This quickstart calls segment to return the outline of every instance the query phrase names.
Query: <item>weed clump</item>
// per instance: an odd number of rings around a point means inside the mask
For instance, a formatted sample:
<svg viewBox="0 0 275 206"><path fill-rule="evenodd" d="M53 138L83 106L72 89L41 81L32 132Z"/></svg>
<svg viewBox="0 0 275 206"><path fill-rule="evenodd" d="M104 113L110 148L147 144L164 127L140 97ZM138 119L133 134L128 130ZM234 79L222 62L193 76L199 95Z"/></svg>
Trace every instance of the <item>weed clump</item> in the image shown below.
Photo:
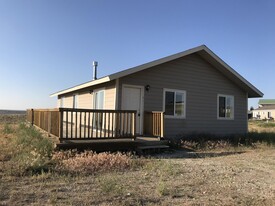
<svg viewBox="0 0 275 206"><path fill-rule="evenodd" d="M100 188L103 193L111 195L122 195L124 191L122 185L121 180L115 176L111 175L102 175L104 176L100 176L99 181Z"/></svg>

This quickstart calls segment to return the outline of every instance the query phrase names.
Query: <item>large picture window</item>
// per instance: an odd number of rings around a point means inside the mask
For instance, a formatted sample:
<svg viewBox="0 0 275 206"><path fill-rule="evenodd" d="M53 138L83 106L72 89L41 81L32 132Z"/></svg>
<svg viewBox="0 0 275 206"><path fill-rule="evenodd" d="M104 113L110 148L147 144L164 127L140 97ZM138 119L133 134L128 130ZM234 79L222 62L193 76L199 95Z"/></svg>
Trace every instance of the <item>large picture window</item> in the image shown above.
<svg viewBox="0 0 275 206"><path fill-rule="evenodd" d="M234 96L228 95L220 95L219 93L218 98L218 119L234 119Z"/></svg>
<svg viewBox="0 0 275 206"><path fill-rule="evenodd" d="M186 92L181 90L164 89L164 107L165 115L166 117L185 118L186 114Z"/></svg>

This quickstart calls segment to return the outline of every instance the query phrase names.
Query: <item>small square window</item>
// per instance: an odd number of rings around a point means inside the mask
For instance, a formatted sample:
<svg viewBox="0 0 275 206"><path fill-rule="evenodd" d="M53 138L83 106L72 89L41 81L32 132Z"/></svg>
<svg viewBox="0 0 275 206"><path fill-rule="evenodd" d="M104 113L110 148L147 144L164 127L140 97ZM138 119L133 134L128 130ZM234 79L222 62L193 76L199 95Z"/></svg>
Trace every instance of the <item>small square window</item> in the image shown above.
<svg viewBox="0 0 275 206"><path fill-rule="evenodd" d="M185 114L186 114L185 110L186 100L186 92L181 90L164 89L164 107L165 115L166 117L185 118Z"/></svg>

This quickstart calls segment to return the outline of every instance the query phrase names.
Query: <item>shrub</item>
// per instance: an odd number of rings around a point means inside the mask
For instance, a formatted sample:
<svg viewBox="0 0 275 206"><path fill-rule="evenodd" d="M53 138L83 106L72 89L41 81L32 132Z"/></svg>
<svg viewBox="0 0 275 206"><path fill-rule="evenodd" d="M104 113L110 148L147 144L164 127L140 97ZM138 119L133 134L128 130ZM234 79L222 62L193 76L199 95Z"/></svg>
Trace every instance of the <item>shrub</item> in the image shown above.
<svg viewBox="0 0 275 206"><path fill-rule="evenodd" d="M263 132L260 133L256 132L249 132L247 135L247 139L252 142L254 143L256 142L267 143L269 145L275 145L275 133Z"/></svg>
<svg viewBox="0 0 275 206"><path fill-rule="evenodd" d="M131 160L131 155L127 154L117 153L114 154L106 152L97 154L97 153L90 151L86 151L82 153L78 153L75 151L61 151L53 153L53 159L56 163L56 170L58 171L72 173L80 173L89 174L101 171L124 170L130 168L131 163L132 159Z"/></svg>
<svg viewBox="0 0 275 206"><path fill-rule="evenodd" d="M42 134L33 127L29 127L24 124L20 124L19 128L16 134L16 136L13 140L12 145L14 147L14 151L12 155L13 171L16 174L24 174L28 172L35 173L43 171L47 171L49 168L50 161L53 150L53 143L48 139L42 136Z"/></svg>
<svg viewBox="0 0 275 206"><path fill-rule="evenodd" d="M233 147L247 146L248 147L254 147L257 142L263 143L267 143L269 145L275 145L275 133L261 132L262 133L254 132L249 132L249 133L241 135L233 135L220 137L218 136L207 134L190 135L182 137L181 140L181 146L187 148L196 150L223 149Z"/></svg>

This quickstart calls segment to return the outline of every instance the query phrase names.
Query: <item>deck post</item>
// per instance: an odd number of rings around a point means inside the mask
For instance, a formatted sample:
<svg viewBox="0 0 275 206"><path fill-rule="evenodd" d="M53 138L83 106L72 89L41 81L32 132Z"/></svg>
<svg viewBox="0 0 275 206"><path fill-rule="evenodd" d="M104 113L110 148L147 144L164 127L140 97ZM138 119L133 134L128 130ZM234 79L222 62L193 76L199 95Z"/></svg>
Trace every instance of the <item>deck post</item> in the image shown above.
<svg viewBox="0 0 275 206"><path fill-rule="evenodd" d="M133 116L133 121L132 119L133 123L133 138L135 141L136 137L136 116L137 112L134 112L132 116Z"/></svg>
<svg viewBox="0 0 275 206"><path fill-rule="evenodd" d="M161 136L159 137L163 138L164 136L164 114L165 113L161 112L161 128L159 129L161 129L160 133L161 131Z"/></svg>
<svg viewBox="0 0 275 206"><path fill-rule="evenodd" d="M62 141L63 137L63 112L62 108L59 108L59 139L61 140L60 143ZM68 121L67 119L66 121Z"/></svg>

